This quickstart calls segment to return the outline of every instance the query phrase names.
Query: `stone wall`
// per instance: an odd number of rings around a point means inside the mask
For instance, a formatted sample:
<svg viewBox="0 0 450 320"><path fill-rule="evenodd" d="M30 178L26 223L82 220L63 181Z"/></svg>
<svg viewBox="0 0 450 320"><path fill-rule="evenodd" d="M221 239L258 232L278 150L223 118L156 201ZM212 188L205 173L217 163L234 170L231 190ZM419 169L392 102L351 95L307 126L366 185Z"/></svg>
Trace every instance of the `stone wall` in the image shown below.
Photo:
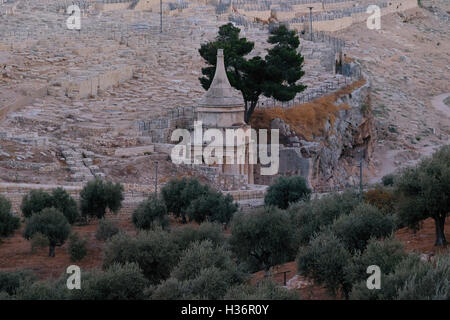
<svg viewBox="0 0 450 320"><path fill-rule="evenodd" d="M55 82L52 87L48 88L51 95L56 95L63 94L72 99L79 99L97 95L99 90L103 90L118 85L123 82L129 80L133 77L133 67L128 65L119 65L110 69L104 70L91 70L85 74L77 76L69 75Z"/></svg>

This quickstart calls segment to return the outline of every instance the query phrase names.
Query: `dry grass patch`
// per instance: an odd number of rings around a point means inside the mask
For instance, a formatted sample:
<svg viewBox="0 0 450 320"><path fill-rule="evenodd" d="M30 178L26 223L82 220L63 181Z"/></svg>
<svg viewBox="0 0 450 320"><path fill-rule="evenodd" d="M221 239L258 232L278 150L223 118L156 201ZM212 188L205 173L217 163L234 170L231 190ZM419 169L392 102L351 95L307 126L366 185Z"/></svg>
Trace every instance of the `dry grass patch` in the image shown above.
<svg viewBox="0 0 450 320"><path fill-rule="evenodd" d="M332 127L339 111L345 109L350 109L350 106L344 103L337 105L335 103L339 98L352 92L366 83L365 79L361 79L343 88L336 92L316 99L307 103L297 105L293 107L287 108L278 107L262 109L256 109L252 115L251 126L256 129L270 129L270 124L273 119L279 118L289 125L296 134L307 140L310 140L317 136L323 135L325 123L329 120Z"/></svg>

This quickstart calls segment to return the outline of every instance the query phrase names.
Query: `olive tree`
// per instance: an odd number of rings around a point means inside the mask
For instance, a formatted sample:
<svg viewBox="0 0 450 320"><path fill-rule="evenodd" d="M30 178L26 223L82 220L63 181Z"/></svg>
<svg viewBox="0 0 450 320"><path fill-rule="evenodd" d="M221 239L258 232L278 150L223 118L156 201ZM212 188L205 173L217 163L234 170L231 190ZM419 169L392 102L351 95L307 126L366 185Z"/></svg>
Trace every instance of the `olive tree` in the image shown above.
<svg viewBox="0 0 450 320"><path fill-rule="evenodd" d="M331 228L337 237L341 239L344 244L350 252L354 252L358 250L363 252L370 238L381 238L389 236L393 232L395 224L392 216L384 215L375 207L365 203L360 203L350 214L340 216L331 226Z"/></svg>
<svg viewBox="0 0 450 320"><path fill-rule="evenodd" d="M15 230L17 230L20 226L20 220L18 217L14 217L11 212L11 202L7 199L4 196L0 195L0 237L7 237L13 234Z"/></svg>
<svg viewBox="0 0 450 320"><path fill-rule="evenodd" d="M417 166L404 169L400 174L396 180L396 189L399 194L398 211L398 217L400 222L414 229L418 229L422 221L427 218L432 218L435 223L436 235L435 246L443 246L447 244L444 230L446 217L450 214L450 146L444 146L430 157L421 161Z"/></svg>
<svg viewBox="0 0 450 320"><path fill-rule="evenodd" d="M141 229L151 229L155 224L161 226L162 228L166 228L169 226L169 222L167 214L167 208L163 200L155 196L156 195L151 195L145 200L141 202L138 206L133 212L132 217L132 221L136 228Z"/></svg>
<svg viewBox="0 0 450 320"><path fill-rule="evenodd" d="M71 229L69 222L61 212L53 208L46 208L38 214L33 214L27 221L23 236L28 240L32 238L34 234L39 232L48 238L49 242L49 257L55 257L55 247L63 245L69 236Z"/></svg>
<svg viewBox="0 0 450 320"><path fill-rule="evenodd" d="M124 198L123 193L123 186L119 183L114 183L97 178L88 182L83 188L80 193L80 204L81 212L84 217L95 217L99 219L103 218L106 213L106 209L109 209L111 212L116 213L120 210Z"/></svg>
<svg viewBox="0 0 450 320"><path fill-rule="evenodd" d="M297 266L300 274L312 278L316 284L325 285L327 289L330 293L335 295L342 291L344 296L347 296L350 289L350 286L344 272L346 265L350 262L351 256L345 246L339 238L330 231L325 231L314 236L311 240L308 246L304 246L299 249L297 260Z"/></svg>
<svg viewBox="0 0 450 320"><path fill-rule="evenodd" d="M156 284L169 277L171 271L177 262L179 257L179 251L177 245L171 241L169 233L160 229L146 231L140 231L136 237L132 237L123 233L120 233L112 237L105 245L104 253L103 268L106 269L115 263L124 264L128 262L137 263L142 270L143 274L149 280L151 284Z"/></svg>
<svg viewBox="0 0 450 320"><path fill-rule="evenodd" d="M192 201L200 197L209 191L209 187L205 185L200 184L198 180L194 178L187 178L183 177L182 179L172 178L161 190L161 194L167 207L168 212L173 214L176 217L181 217L183 223L187 223L187 216L186 211Z"/></svg>
<svg viewBox="0 0 450 320"><path fill-rule="evenodd" d="M190 220L200 223L206 221L223 223L228 224L234 214L237 210L238 206L234 203L231 195L224 196L222 193L214 190L210 190L203 195L192 201L186 210L186 213Z"/></svg>
<svg viewBox="0 0 450 320"><path fill-rule="evenodd" d="M79 213L77 204L75 200L67 191L60 187L53 189L50 194L42 189L36 190L32 190L22 198L21 208L22 212L25 217L31 217L32 214L41 212L44 208L54 208L61 212L66 217L70 224L72 224L79 218Z"/></svg>
<svg viewBox="0 0 450 320"><path fill-rule="evenodd" d="M282 209L287 209L290 204L298 201L303 200L309 199L311 193L311 189L308 186L306 181L303 177L299 176L288 177L280 176L273 184L269 186L267 193L264 199L264 203L267 205L271 205L276 206Z"/></svg>
<svg viewBox="0 0 450 320"><path fill-rule="evenodd" d="M231 229L231 236L229 242L232 250L241 261L246 262L255 269L262 269L269 271L270 267L285 262L294 257L296 249L293 245L293 229L289 217L285 212L273 207L264 207L247 212L237 213L232 220Z"/></svg>

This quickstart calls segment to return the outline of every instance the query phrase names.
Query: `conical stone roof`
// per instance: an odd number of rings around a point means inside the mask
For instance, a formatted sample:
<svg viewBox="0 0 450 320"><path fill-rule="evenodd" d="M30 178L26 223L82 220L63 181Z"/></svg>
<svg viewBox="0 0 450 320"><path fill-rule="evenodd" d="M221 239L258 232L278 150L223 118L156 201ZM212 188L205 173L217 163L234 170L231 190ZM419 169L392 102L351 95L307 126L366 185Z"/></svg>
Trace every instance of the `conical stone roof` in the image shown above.
<svg viewBox="0 0 450 320"><path fill-rule="evenodd" d="M208 107L224 107L228 106L232 107L239 106L243 105L243 101L241 93L233 88L230 84L226 74L224 63L224 58L223 49L217 49L217 57L216 68L214 78L208 90L200 100L198 104L199 106Z"/></svg>

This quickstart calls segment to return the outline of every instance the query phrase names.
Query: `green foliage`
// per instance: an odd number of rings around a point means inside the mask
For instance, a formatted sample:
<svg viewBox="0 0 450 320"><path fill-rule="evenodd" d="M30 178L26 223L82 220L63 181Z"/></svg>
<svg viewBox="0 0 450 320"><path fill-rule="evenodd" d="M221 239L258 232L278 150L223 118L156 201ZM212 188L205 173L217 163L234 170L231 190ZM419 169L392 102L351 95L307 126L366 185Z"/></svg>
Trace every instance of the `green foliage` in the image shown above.
<svg viewBox="0 0 450 320"><path fill-rule="evenodd" d="M382 177L382 184L385 186L392 186L394 185L394 181L395 177L394 174L388 174Z"/></svg>
<svg viewBox="0 0 450 320"><path fill-rule="evenodd" d="M11 212L11 202L7 199L4 196L0 195L0 237L7 237L13 234L15 230L17 230L20 226L20 220L18 217L14 217Z"/></svg>
<svg viewBox="0 0 450 320"><path fill-rule="evenodd" d="M197 277L202 269L214 267L223 270L227 270L231 273L236 272L237 273L236 264L232 261L230 252L222 247L218 247L208 240L200 242L194 242L183 252L179 262L170 275L180 280L188 280Z"/></svg>
<svg viewBox="0 0 450 320"><path fill-rule="evenodd" d="M244 57L252 51L254 47L254 43L249 41L245 38L239 38L240 29L231 23L220 26L219 28L218 35L214 41L202 44L199 50L200 55L206 62L208 66L202 69L203 77L199 78L201 84L204 89L208 90L214 77L216 62L217 49L224 49L225 67L226 65L227 75L231 85L238 90L241 90L242 85L242 80L240 72L242 67L246 61Z"/></svg>
<svg viewBox="0 0 450 320"><path fill-rule="evenodd" d="M192 242L199 241L209 240L216 246L222 246L225 241L224 236L222 230L222 226L216 223L205 222L200 224L198 228L194 228L192 225L188 225L177 227L172 229L170 235L171 239L177 246L182 252L189 247Z"/></svg>
<svg viewBox="0 0 450 320"><path fill-rule="evenodd" d="M194 178L186 178L184 177L181 179L172 178L161 190L161 194L163 198L167 208L168 212L173 213L175 217L181 217L184 223L186 222L186 210L189 206L191 202L204 194L209 190L208 186L204 186L200 184L198 180Z"/></svg>
<svg viewBox="0 0 450 320"><path fill-rule="evenodd" d="M242 93L245 105L245 120L248 124L261 94L283 101L287 101L293 99L297 93L303 91L306 87L295 83L305 74L302 70L303 58L297 51L299 40L295 31L290 31L283 25L272 30L268 42L274 44L273 48L268 50L268 54L265 59L258 56L248 59L244 58L254 49L254 43L239 37L240 29L229 23L220 27L218 35L215 40L201 45L199 52L201 56L207 63L207 67L202 68L203 77L199 78L204 90L208 89L213 79L216 67L216 53L219 48L224 48L225 66L230 84Z"/></svg>
<svg viewBox="0 0 450 320"><path fill-rule="evenodd" d="M19 270L15 271L6 272L4 271L0 272L0 292L5 292L9 295L13 295L16 294L17 289L25 284L29 283L33 283L37 278L33 272L29 270Z"/></svg>
<svg viewBox="0 0 450 320"><path fill-rule="evenodd" d="M297 292L293 290L289 290L283 287L277 285L273 282L269 280L265 280L260 282L254 286L246 284L242 284L229 288L224 298L226 300L298 300L299 296Z"/></svg>
<svg viewBox="0 0 450 320"><path fill-rule="evenodd" d="M143 229L147 230L153 228L155 224L163 228L163 229L168 228L169 224L167 213L167 208L163 200L159 198L154 195L150 195L146 200L142 201L134 211L132 215L132 220L135 227L139 229Z"/></svg>
<svg viewBox="0 0 450 320"><path fill-rule="evenodd" d="M232 250L241 261L247 263L253 270L262 269L268 270L272 266L288 261L294 257L297 248L293 246L294 231L288 214L274 207L265 207L263 208L258 208L249 212L244 212L236 214L233 219L231 227L231 236L229 242Z"/></svg>
<svg viewBox="0 0 450 320"><path fill-rule="evenodd" d="M51 195L46 192L42 189L38 190L32 190L27 194L23 197L21 205L21 210L24 217L28 218L34 213L40 213L43 209L52 207L53 203Z"/></svg>
<svg viewBox="0 0 450 320"><path fill-rule="evenodd" d="M300 247L297 259L297 266L300 274L312 278L316 284L325 285L328 291L334 295L341 292L346 296L350 286L345 277L344 269L352 257L341 240L330 231L326 231L314 236L311 240L309 246Z"/></svg>
<svg viewBox="0 0 450 320"><path fill-rule="evenodd" d="M324 196L322 198L294 204L287 211L291 218L292 224L295 228L295 243L304 245L308 244L314 234L333 223L340 215L344 215L350 213L360 202L358 194L355 192L347 190L340 194L337 193Z"/></svg>
<svg viewBox="0 0 450 320"><path fill-rule="evenodd" d="M95 179L88 182L84 187L80 193L80 202L81 212L84 217L95 217L99 219L103 218L106 213L106 209L109 209L111 212L116 213L120 210L124 198L123 193L123 186L119 183L113 183L109 181L105 181L100 179Z"/></svg>
<svg viewBox="0 0 450 320"><path fill-rule="evenodd" d="M288 177L280 176L268 189L267 193L264 199L265 205L271 205L276 206L282 209L287 209L290 204L298 201L305 200L309 199L311 192L307 185L306 181L303 177L297 176Z"/></svg>
<svg viewBox="0 0 450 320"><path fill-rule="evenodd" d="M447 244L444 230L446 217L450 214L450 146L444 146L431 157L423 160L417 166L410 168L405 168L400 174L396 181L396 189L399 195L398 212L399 221L411 228L418 229L422 220L430 217L435 220L436 228L436 246L442 246Z"/></svg>
<svg viewBox="0 0 450 320"><path fill-rule="evenodd" d="M154 291L152 295L152 299L203 299L214 300L223 298L229 287L242 282L244 278L244 274L231 258L231 253L222 247L215 246L210 240L192 243L189 248L184 251L177 266L173 270L169 279L161 283Z"/></svg>
<svg viewBox="0 0 450 320"><path fill-rule="evenodd" d="M450 301L450 259L449 254L437 257L434 267L428 269L426 273L422 276L418 275L412 275L406 280L402 288L398 290L398 295L395 299L402 300L443 300Z"/></svg>
<svg viewBox="0 0 450 320"><path fill-rule="evenodd" d="M386 238L388 239L380 240L372 239L368 242L366 250L362 253L358 252L354 255L351 262L345 269L346 277L349 283L355 284L366 280L368 276L366 272L368 266L373 265L379 266L382 273L384 274L388 274L394 271L397 265L403 261L407 256L402 243L392 238Z"/></svg>
<svg viewBox="0 0 450 320"><path fill-rule="evenodd" d="M137 263L128 263L120 264L114 263L102 272L95 270L83 274L81 290L71 290L71 299L84 300L139 300L144 298L144 290L148 284L148 280L144 276Z"/></svg>
<svg viewBox="0 0 450 320"><path fill-rule="evenodd" d="M157 284L162 280L167 279L172 269L178 261L179 251L175 243L171 241L169 233L159 229L139 232L136 237L131 237L125 234L120 233L112 237L105 245L104 253L103 268L106 269L114 263L119 263L124 264L128 262L136 262L142 270L145 277L149 280L151 284Z"/></svg>
<svg viewBox="0 0 450 320"><path fill-rule="evenodd" d="M63 214L67 219L70 224L73 224L79 217L79 213L76 201L73 197L69 195L67 191L60 187L52 190L51 196L52 200L52 206L63 213Z"/></svg>
<svg viewBox="0 0 450 320"><path fill-rule="evenodd" d="M233 203L233 199L231 195L227 195L225 196L221 193L214 190L210 189L207 193L192 201L186 211L186 213L190 220L196 222L201 223L206 220L213 222L218 222L227 224L231 219L233 215L237 210L237 205Z"/></svg>
<svg viewBox="0 0 450 320"><path fill-rule="evenodd" d="M50 194L41 189L37 190L32 190L22 198L21 209L24 216L28 218L31 217L32 214L41 212L44 208L54 208L61 212L66 217L70 224L72 224L78 219L79 215L77 204L75 200L67 192L67 191L60 187L52 190L52 193Z"/></svg>
<svg viewBox="0 0 450 320"><path fill-rule="evenodd" d="M50 251L48 255L54 257L54 250L55 246L61 246L65 242L68 237L70 233L71 227L67 220L62 213L57 210L53 208L46 208L38 214L34 214L27 221L23 236L28 240L34 236L38 232L44 235L48 238Z"/></svg>
<svg viewBox="0 0 450 320"><path fill-rule="evenodd" d="M215 300L222 299L230 286L240 281L242 279L235 278L235 274L232 272L214 267L201 269L198 275L193 279L187 282L191 297L196 297L203 300Z"/></svg>
<svg viewBox="0 0 450 320"><path fill-rule="evenodd" d="M192 299L191 293L188 287L188 283L185 281L180 281L175 278L169 278L163 282L155 288L151 295L151 299L156 300L179 300Z"/></svg>
<svg viewBox="0 0 450 320"><path fill-rule="evenodd" d="M72 233L69 239L68 252L70 256L71 261L75 262L81 260L86 256L87 252L87 240L82 238L77 234L79 233Z"/></svg>
<svg viewBox="0 0 450 320"><path fill-rule="evenodd" d="M30 241L31 243L31 252L35 253L37 249L42 248L49 247L49 241L47 237L41 233L39 231L32 236Z"/></svg>
<svg viewBox="0 0 450 320"><path fill-rule="evenodd" d="M19 300L64 300L68 298L68 291L66 285L66 278L64 275L58 279L51 279L25 283L18 288L17 288L15 296L12 298Z"/></svg>
<svg viewBox="0 0 450 320"><path fill-rule="evenodd" d="M101 241L105 241L109 239L113 236L120 232L120 230L118 226L113 221L109 219L103 218L104 219L100 219L98 224L98 228L95 235L96 239Z"/></svg>
<svg viewBox="0 0 450 320"><path fill-rule="evenodd" d="M337 237L339 237L350 252L354 252L357 250L364 251L368 241L371 237L380 238L388 236L394 231L395 224L392 216L385 216L377 208L365 203L360 203L350 214L340 216L333 224L331 228Z"/></svg>
<svg viewBox="0 0 450 320"><path fill-rule="evenodd" d="M270 75L264 84L264 95L267 97L272 97L277 100L282 101L288 101L294 99L296 94L306 89L306 86L297 83L304 74L302 67L304 60L303 56L297 51L300 42L295 30L290 30L284 25L280 25L279 27L272 30L268 42L274 45L268 52L265 58L266 62L266 73Z"/></svg>
<svg viewBox="0 0 450 320"><path fill-rule="evenodd" d="M405 300L450 300L450 261L448 253L440 257L433 263L420 261L419 257L415 255L410 255L395 266L395 270L387 275L382 274L381 281L381 289L377 290L369 290L366 286L366 281L362 281L354 286L349 298L356 300L392 300L396 299Z"/></svg>

